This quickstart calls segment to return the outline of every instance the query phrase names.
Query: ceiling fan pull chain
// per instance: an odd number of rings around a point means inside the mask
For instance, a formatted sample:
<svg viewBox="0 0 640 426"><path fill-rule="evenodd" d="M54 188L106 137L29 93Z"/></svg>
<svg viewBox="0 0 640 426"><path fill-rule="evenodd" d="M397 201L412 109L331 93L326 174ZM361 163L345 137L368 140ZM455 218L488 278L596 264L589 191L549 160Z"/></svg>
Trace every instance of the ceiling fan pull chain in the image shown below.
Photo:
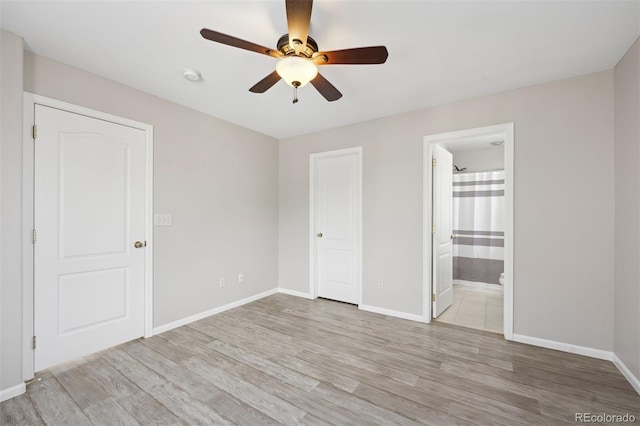
<svg viewBox="0 0 640 426"><path fill-rule="evenodd" d="M298 86L294 86L294 92L293 101L292 103L294 104L298 102L297 92L298 88Z"/></svg>

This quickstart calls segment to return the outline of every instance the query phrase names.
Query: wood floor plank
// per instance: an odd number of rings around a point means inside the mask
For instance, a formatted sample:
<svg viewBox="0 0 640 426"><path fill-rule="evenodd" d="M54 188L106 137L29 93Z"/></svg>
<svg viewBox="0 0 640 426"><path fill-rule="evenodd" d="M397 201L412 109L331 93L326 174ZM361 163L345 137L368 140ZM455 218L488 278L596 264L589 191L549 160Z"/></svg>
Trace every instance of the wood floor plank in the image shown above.
<svg viewBox="0 0 640 426"><path fill-rule="evenodd" d="M435 426L467 423L461 419L447 414L448 410L448 403L440 407L443 411L437 410L393 393L382 390L364 383L361 383L353 393L358 397L378 406L410 418L422 424L433 425Z"/></svg>
<svg viewBox="0 0 640 426"><path fill-rule="evenodd" d="M189 367L203 376L208 377L215 381L221 389L277 420L284 424L291 424L296 423L307 413L293 405L251 384L244 381L233 375L198 358L194 357L188 360Z"/></svg>
<svg viewBox="0 0 640 426"><path fill-rule="evenodd" d="M263 327L284 333L296 338L305 343L313 343L338 350L349 349L351 353L366 354L370 352L377 352L384 356L388 356L389 347L400 353L433 359L440 361L455 355L441 350L436 347L431 350L407 346L389 344L384 346L365 343L356 339L351 339L341 335L335 336L328 332L310 327L301 328L297 322L291 318L270 316L262 312L238 312L227 313L241 319L250 320ZM513 369L511 362L498 359L494 359L473 354L461 354L457 356L470 361L481 362L509 370Z"/></svg>
<svg viewBox="0 0 640 426"><path fill-rule="evenodd" d="M346 409L354 413L359 420L367 424L375 424L383 426L391 424L404 425L418 425L419 423L407 417L378 406L356 396L324 384L320 384L313 391L334 406L338 406Z"/></svg>
<svg viewBox="0 0 640 426"><path fill-rule="evenodd" d="M213 424L228 425L233 424L205 404L192 397L188 392L170 382L164 377L129 355L122 349L117 348L107 352L102 355L112 366L138 385L142 390L165 407L169 411L186 423L201 424ZM121 346L126 348L128 344Z"/></svg>
<svg viewBox="0 0 640 426"><path fill-rule="evenodd" d="M299 422L304 425L304 420L309 415L325 423L338 425L349 424L356 424L353 414L339 407L327 407L327 402L321 398L277 380L244 364L232 360L208 347L189 346L192 351L199 356L233 374L240 379L276 396L308 413Z"/></svg>
<svg viewBox="0 0 640 426"><path fill-rule="evenodd" d="M198 347L190 346L191 350L200 356L209 359L214 364L234 374L238 379L251 384L282 399L286 400L290 403L307 412L303 419L310 415L329 424L354 424L354 414L339 407L332 407L328 409L326 400L294 387L284 382L276 380L271 376L228 358L208 347ZM299 421L304 424L303 420Z"/></svg>
<svg viewBox="0 0 640 426"><path fill-rule="evenodd" d="M447 425L451 424L542 425L574 424L575 412L631 414L640 419L640 397L611 362L507 341L500 335L440 323L424 324L358 310L356 306L320 299L310 300L277 294L147 339L140 339L37 373L41 380L28 386L26 394L0 404L0 423L22 425L148 424L169 425L213 424L262 425Z"/></svg>
<svg viewBox="0 0 640 426"><path fill-rule="evenodd" d="M222 415L233 423L239 425L265 426L280 425L281 423L235 397L226 393L221 393L209 401L209 405Z"/></svg>
<svg viewBox="0 0 640 426"><path fill-rule="evenodd" d="M462 363L457 360L452 360L442 364L442 370L461 377L481 383L489 384L502 389L508 389L512 392L527 396L533 396L539 399L545 397L549 399L572 399L591 401L593 408L618 408L633 413L639 410L637 392L622 392L618 389L605 386L592 386L587 382L563 375L559 384L557 375L541 370L530 369L524 375L522 371L512 373L480 364L468 364Z"/></svg>
<svg viewBox="0 0 640 426"><path fill-rule="evenodd" d="M173 384L187 392L193 398L200 401L206 401L211 399L221 392L219 388L212 384L211 381L199 375L180 367L180 365L144 344L135 342L123 348L127 353L160 375L168 382ZM165 350L172 350L176 351L179 347L174 345L168 346L164 346Z"/></svg>
<svg viewBox="0 0 640 426"><path fill-rule="evenodd" d="M336 371L320 368L303 360L293 356L284 356L277 359L273 359L273 361L297 371L302 374L306 374L315 379L332 385L347 392L353 392L361 382L359 381L335 372Z"/></svg>
<svg viewBox="0 0 640 426"><path fill-rule="evenodd" d="M449 411L449 414L458 418L461 418L473 424L481 424L503 426L511 426L515 425L530 426L526 423L512 420L493 413L485 411L476 407L469 406L456 401L452 401Z"/></svg>
<svg viewBox="0 0 640 426"><path fill-rule="evenodd" d="M382 375L374 374L362 369L335 362L322 356L313 353L305 352L297 356L315 365L319 368L330 369L346 377L350 377L377 388L403 397L429 407L434 410L441 410L448 405L449 400L438 395L431 395L427 393L418 391L415 386L411 386L401 383Z"/></svg>
<svg viewBox="0 0 640 426"><path fill-rule="evenodd" d="M312 391L319 383L318 381L277 364L260 356L249 353L242 349L221 341L216 340L207 345L211 348L229 357L261 371L295 387L299 388L306 391Z"/></svg>
<svg viewBox="0 0 640 426"><path fill-rule="evenodd" d="M62 372L56 371L54 375L67 392L74 400L82 410L93 404L97 404L109 398L129 395L137 391L137 387L125 377L99 357L94 357L90 363L83 363L72 368L66 369Z"/></svg>
<svg viewBox="0 0 640 426"><path fill-rule="evenodd" d="M162 404L145 392L141 390L133 394L121 397L117 401L122 407L126 409L128 413L136 419L139 424L144 425L150 424L157 425L174 425L179 423L179 418Z"/></svg>
<svg viewBox="0 0 640 426"><path fill-rule="evenodd" d="M284 330L292 336L296 337L298 342L309 350L326 354L330 353L334 358L339 359L343 362L348 364L355 365L375 373L381 373L401 382L409 384L415 384L417 377L415 374L389 367L383 364L374 363L356 354L366 353L367 347L372 348L377 345L367 345L344 336L333 336L331 340L329 333L322 330L313 330L306 333L307 327L297 328L292 320L283 320L279 319L272 321L272 317L266 317L259 313L255 313L254 320L266 325ZM340 350L345 348L352 349L348 352ZM309 346L310 343L314 345Z"/></svg>
<svg viewBox="0 0 640 426"><path fill-rule="evenodd" d="M5 425L17 426L26 425L41 425L45 424L44 422L35 409L27 394L22 395L4 402L0 407L0 424Z"/></svg>
<svg viewBox="0 0 640 426"><path fill-rule="evenodd" d="M88 417L82 412L80 408L53 376L49 376L48 378L30 385L28 390L30 398L34 407L44 422L51 425L91 425L92 423Z"/></svg>
<svg viewBox="0 0 640 426"><path fill-rule="evenodd" d="M84 412L94 424L99 425L137 426L139 423L133 416L112 398L109 398L96 404L91 405L83 410Z"/></svg>

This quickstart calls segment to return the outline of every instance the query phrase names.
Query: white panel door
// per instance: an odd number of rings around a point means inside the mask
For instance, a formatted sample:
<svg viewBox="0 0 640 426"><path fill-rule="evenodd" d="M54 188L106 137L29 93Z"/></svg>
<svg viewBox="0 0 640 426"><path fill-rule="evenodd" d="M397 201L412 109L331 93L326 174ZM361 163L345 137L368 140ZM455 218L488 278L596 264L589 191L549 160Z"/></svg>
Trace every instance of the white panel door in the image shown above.
<svg viewBox="0 0 640 426"><path fill-rule="evenodd" d="M315 157L315 235L317 259L317 293L320 297L357 304L359 288L359 246L360 214L359 210L360 188L360 153L352 151L348 153Z"/></svg>
<svg viewBox="0 0 640 426"><path fill-rule="evenodd" d="M433 145L433 157L435 161L433 168L433 198L432 202L433 220L433 225L435 232L432 236L432 251L433 255L432 262L432 284L435 297L433 304L433 318L437 317L452 304L453 296L453 245L452 222L452 202L453 198L452 189L452 154L447 151L439 145Z"/></svg>
<svg viewBox="0 0 640 426"><path fill-rule="evenodd" d="M35 144L35 226L37 238L34 248L34 327L38 345L34 353L34 366L37 371L143 336L144 331L145 185L145 133L141 130L45 106L36 105L35 116L38 134ZM142 247L133 247L136 241L142 242Z"/></svg>

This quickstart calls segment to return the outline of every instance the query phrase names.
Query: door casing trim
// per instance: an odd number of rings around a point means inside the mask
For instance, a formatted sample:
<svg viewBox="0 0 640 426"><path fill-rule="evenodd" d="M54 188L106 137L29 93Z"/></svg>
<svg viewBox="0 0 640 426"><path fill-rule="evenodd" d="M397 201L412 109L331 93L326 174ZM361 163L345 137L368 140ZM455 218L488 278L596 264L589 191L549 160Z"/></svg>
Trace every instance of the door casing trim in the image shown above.
<svg viewBox="0 0 640 426"><path fill-rule="evenodd" d="M23 196L22 211L23 245L22 249L23 277L22 281L23 295L23 325L22 329L23 337L23 357L22 374L25 381L34 377L34 351L32 347L32 338L34 334L34 248L32 242L32 232L34 228L34 163L35 147L32 135L32 127L35 121L35 105L41 105L106 121L142 130L145 134L145 160L146 164L145 189L145 238L147 245L145 256L144 274L145 278L144 291L144 338L151 337L153 333L153 178L153 126L148 124L113 115L27 92L23 93Z"/></svg>
<svg viewBox="0 0 640 426"><path fill-rule="evenodd" d="M513 290L514 282L513 267L514 243L514 122L424 136L423 142L423 244L423 315L425 323L430 323L432 319L432 306L431 297L432 291L431 266L432 236L431 232L432 214L432 160L433 145L438 144L451 146L460 143L474 142L478 139L490 136L496 136L496 140L502 140L504 144L505 196L504 225L505 229L504 256L504 325L503 332L505 339L512 340L514 318L513 305ZM483 143L478 140L478 144Z"/></svg>
<svg viewBox="0 0 640 426"><path fill-rule="evenodd" d="M358 176L358 197L356 197L358 226L356 230L358 234L356 238L357 247L356 252L356 282L358 298L357 303L359 307L362 303L362 207L363 185L362 146L356 147L310 154L309 203L309 212L310 216L309 227L309 271L310 275L309 284L309 293L311 300L318 297L317 283L316 246L316 239L314 226L315 222L315 195L314 190L316 183L316 160L322 158L356 154L357 158Z"/></svg>

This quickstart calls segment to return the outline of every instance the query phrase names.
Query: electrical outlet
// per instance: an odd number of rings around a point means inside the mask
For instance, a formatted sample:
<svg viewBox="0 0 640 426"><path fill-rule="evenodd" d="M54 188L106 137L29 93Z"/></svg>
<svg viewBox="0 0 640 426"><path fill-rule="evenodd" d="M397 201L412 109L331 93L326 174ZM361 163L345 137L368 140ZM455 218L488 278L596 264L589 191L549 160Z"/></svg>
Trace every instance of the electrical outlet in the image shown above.
<svg viewBox="0 0 640 426"><path fill-rule="evenodd" d="M383 279L378 279L378 288L383 288L384 286L384 284Z"/></svg>
<svg viewBox="0 0 640 426"><path fill-rule="evenodd" d="M244 275L242 272L238 274L238 282L240 282L240 283L244 281Z"/></svg>
<svg viewBox="0 0 640 426"><path fill-rule="evenodd" d="M172 214L166 213L155 213L154 216L154 225L157 226L172 226Z"/></svg>
<svg viewBox="0 0 640 426"><path fill-rule="evenodd" d="M220 288L224 288L226 285L226 278L224 277L220 277L219 280L219 284Z"/></svg>

